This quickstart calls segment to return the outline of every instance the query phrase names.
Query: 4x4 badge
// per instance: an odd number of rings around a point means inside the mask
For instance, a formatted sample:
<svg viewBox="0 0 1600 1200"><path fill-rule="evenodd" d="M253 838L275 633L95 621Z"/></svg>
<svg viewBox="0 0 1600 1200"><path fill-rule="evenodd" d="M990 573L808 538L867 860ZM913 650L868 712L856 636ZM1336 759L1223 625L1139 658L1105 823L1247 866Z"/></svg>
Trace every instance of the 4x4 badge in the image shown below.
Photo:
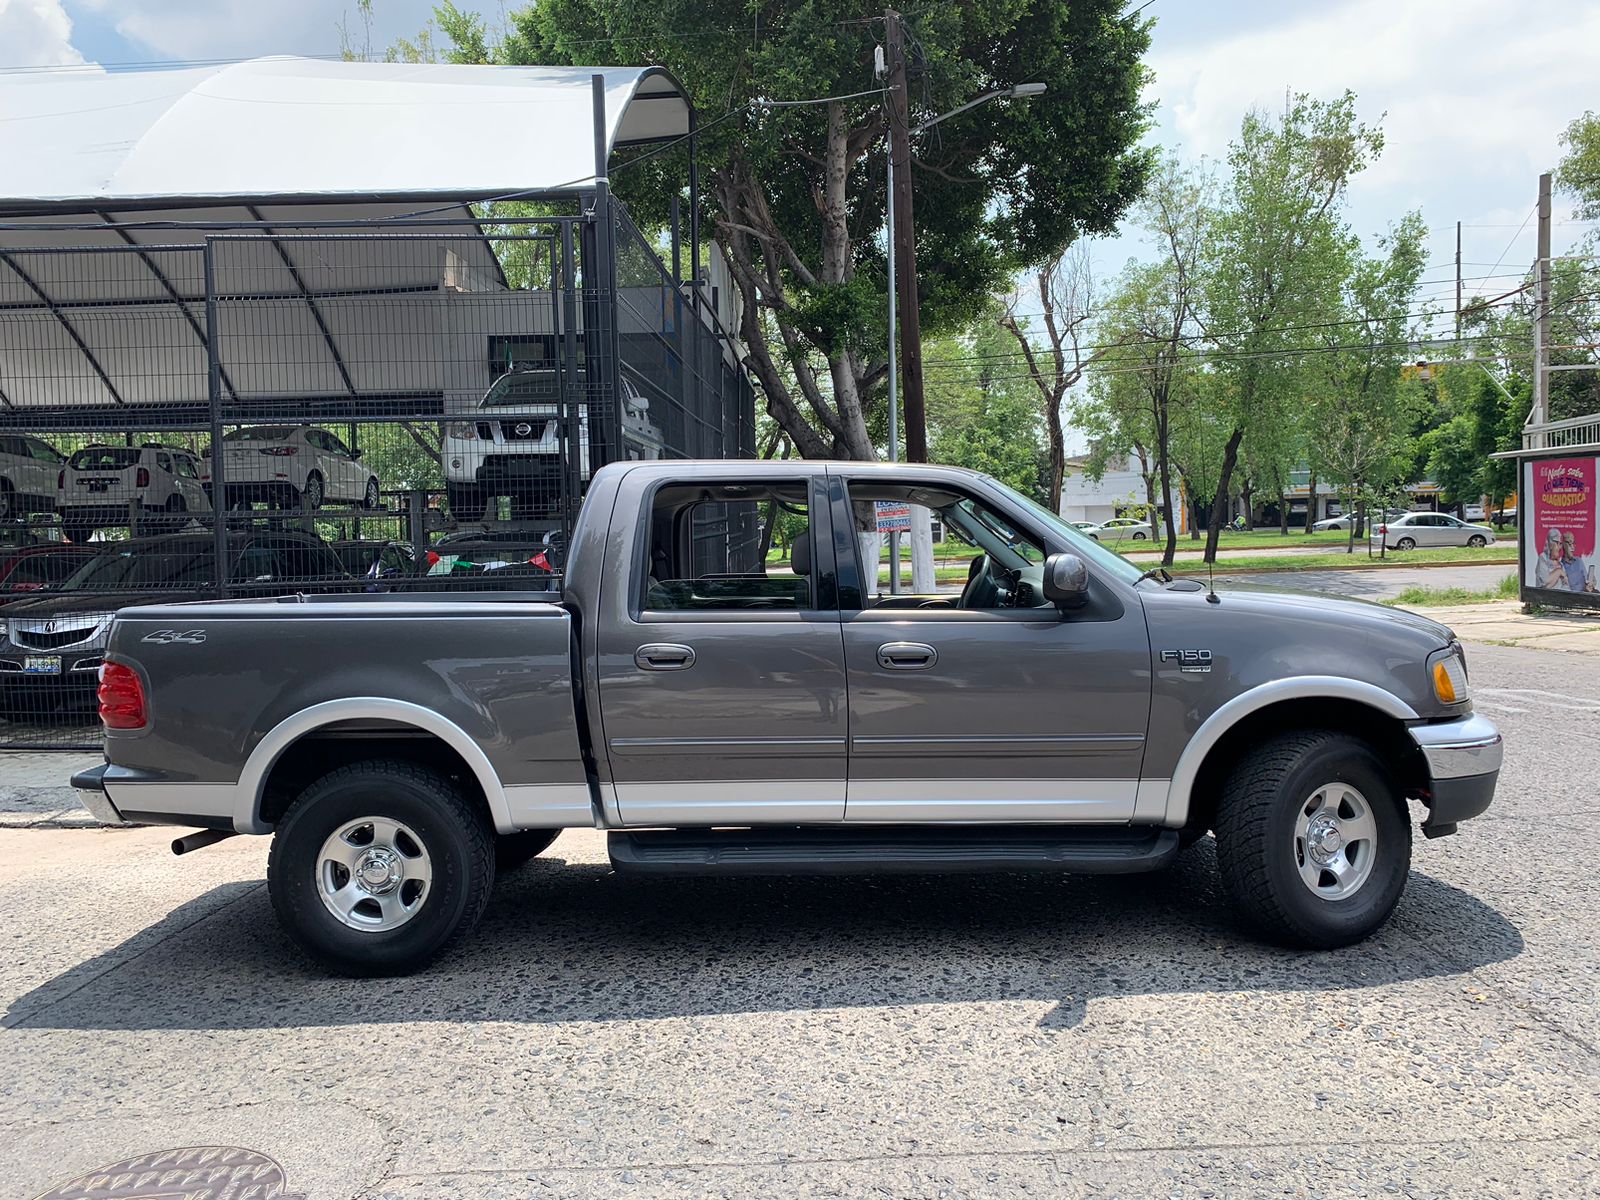
<svg viewBox="0 0 1600 1200"><path fill-rule="evenodd" d="M206 640L206 632L201 629L180 631L167 629L153 631L142 638L141 642L156 644L203 644Z"/></svg>

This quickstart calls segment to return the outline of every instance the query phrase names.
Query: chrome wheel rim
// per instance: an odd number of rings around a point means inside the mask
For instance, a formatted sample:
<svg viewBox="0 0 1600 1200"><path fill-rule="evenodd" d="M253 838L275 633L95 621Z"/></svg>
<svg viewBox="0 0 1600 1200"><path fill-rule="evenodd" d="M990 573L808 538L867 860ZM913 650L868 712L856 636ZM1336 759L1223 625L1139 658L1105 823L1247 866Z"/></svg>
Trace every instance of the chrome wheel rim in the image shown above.
<svg viewBox="0 0 1600 1200"><path fill-rule="evenodd" d="M1299 807L1294 833L1293 850L1300 879L1313 894L1330 901L1346 899L1358 892L1371 876L1377 850L1377 826L1369 802L1359 790L1348 784L1333 782L1316 789Z"/></svg>
<svg viewBox="0 0 1600 1200"><path fill-rule="evenodd" d="M319 895L330 913L345 926L365 932L385 932L401 927L417 915L431 894L431 859L421 839L406 825L385 817L365 817L345 823L326 839L316 861L316 879Z"/></svg>

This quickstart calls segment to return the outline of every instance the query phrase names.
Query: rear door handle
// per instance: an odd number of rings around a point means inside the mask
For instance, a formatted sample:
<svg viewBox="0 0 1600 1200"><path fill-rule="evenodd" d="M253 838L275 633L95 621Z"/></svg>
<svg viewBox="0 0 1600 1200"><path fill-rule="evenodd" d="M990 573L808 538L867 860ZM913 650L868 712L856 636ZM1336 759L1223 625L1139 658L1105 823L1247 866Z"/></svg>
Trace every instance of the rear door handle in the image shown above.
<svg viewBox="0 0 1600 1200"><path fill-rule="evenodd" d="M912 642L892 642L881 645L877 652L877 660L881 668L896 670L923 670L933 667L937 661L937 651L930 645Z"/></svg>
<svg viewBox="0 0 1600 1200"><path fill-rule="evenodd" d="M656 643L641 646L635 651L634 660L639 669L653 671L685 670L693 666L697 656L692 647L678 644Z"/></svg>

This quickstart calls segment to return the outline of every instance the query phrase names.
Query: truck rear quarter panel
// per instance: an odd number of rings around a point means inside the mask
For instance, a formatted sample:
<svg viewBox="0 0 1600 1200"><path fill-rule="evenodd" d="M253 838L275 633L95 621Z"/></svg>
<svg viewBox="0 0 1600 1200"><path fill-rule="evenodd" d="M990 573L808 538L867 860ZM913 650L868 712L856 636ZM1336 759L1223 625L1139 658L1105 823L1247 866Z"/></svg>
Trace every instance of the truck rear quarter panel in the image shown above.
<svg viewBox="0 0 1600 1200"><path fill-rule="evenodd" d="M108 657L141 671L151 707L146 730L107 733L107 757L116 767L168 783L236 783L255 749L279 725L316 705L379 698L417 706L447 720L482 749L502 786L586 783L573 702L569 614L552 604L503 601L466 604L456 601L367 604L354 603L217 603L124 610L113 628Z"/></svg>

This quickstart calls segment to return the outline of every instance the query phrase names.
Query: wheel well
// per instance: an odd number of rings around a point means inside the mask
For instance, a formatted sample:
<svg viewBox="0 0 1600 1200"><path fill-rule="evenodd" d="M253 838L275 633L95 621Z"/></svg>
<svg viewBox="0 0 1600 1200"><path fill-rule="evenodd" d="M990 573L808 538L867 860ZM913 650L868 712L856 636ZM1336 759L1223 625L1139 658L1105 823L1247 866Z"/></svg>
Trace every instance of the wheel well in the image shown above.
<svg viewBox="0 0 1600 1200"><path fill-rule="evenodd" d="M1279 733L1302 729L1325 729L1346 733L1368 743L1391 768L1405 797L1424 794L1430 783L1426 762L1402 721L1358 701L1334 698L1308 698L1278 702L1247 715L1226 731L1204 758L1190 796L1189 825L1207 830L1213 826L1219 798L1228 772L1251 749Z"/></svg>
<svg viewBox="0 0 1600 1200"><path fill-rule="evenodd" d="M426 731L399 724L367 722L357 729L334 725L308 733L292 743L278 756L263 781L259 815L264 824L275 825L298 795L315 780L341 767L373 759L401 760L441 772L457 783L470 803L478 807L492 823L493 816L479 779L461 754L440 737Z"/></svg>

